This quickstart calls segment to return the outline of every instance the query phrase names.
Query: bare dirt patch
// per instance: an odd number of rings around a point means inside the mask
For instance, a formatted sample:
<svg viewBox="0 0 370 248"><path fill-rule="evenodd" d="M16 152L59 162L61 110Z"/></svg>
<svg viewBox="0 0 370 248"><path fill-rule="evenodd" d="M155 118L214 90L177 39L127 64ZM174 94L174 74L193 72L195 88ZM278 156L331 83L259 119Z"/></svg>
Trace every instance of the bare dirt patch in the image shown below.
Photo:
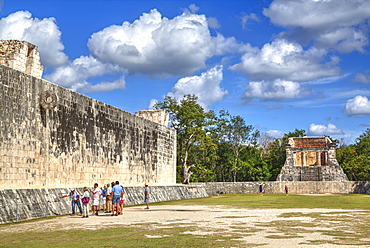
<svg viewBox="0 0 370 248"><path fill-rule="evenodd" d="M235 236L246 244L255 244L259 247L350 247L352 243L345 242L347 236L337 237L330 232L338 230L351 230L351 223L336 222L335 220L344 216L350 220L370 215L366 211L354 210L330 209L232 209L221 206L202 206L164 205L152 206L150 210L146 210L142 207L125 207L123 215L115 217L108 214L102 214L85 218L78 216L62 216L62 217L12 225L0 225L0 232L19 233L33 231L47 231L82 229L93 230L113 227L143 225L151 229L187 227L185 233L204 236L218 234L222 236L228 235ZM160 238L162 237L152 233L146 238Z"/></svg>

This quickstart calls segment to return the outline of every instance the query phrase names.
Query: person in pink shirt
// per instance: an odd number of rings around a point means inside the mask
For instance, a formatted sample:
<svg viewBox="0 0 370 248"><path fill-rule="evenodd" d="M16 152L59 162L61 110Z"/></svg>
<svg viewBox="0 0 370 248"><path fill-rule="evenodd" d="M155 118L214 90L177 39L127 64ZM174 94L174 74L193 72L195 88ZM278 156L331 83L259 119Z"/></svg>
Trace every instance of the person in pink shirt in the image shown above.
<svg viewBox="0 0 370 248"><path fill-rule="evenodd" d="M94 190L92 191L93 197L93 214L98 215L99 207L99 202L101 193L101 189L98 187L98 183L95 183L94 186Z"/></svg>

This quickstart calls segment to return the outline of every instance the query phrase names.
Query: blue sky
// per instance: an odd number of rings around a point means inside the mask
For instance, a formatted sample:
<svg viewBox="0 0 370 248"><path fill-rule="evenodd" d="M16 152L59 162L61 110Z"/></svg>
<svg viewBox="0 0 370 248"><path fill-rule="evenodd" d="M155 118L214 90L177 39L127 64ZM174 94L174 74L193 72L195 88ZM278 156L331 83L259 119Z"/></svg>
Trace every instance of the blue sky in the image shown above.
<svg viewBox="0 0 370 248"><path fill-rule="evenodd" d="M196 94L202 107L217 111L225 108L233 115L239 115L264 134L279 137L296 129L304 129L309 136L329 135L350 144L365 130L370 127L370 69L369 46L370 1L366 0L247 0L158 1L68 0L61 1L35 0L0 0L0 39L14 39L25 40L38 46L44 70L43 78L60 85L132 113L145 109L150 109L156 101L162 101L166 95L180 98L185 94Z"/></svg>

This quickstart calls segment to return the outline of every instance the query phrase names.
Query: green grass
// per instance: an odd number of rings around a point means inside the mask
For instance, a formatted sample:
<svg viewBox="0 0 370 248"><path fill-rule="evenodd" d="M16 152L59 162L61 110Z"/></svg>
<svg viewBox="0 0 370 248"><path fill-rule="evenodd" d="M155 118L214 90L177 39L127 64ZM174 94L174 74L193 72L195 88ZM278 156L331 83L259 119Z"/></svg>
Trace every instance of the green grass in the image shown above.
<svg viewBox="0 0 370 248"><path fill-rule="evenodd" d="M317 196L269 194L263 196L249 194L245 195L223 195L206 198L156 203L150 205L204 205L228 208L267 209L307 208L344 209L339 212L329 212L307 213L297 212L280 214L279 219L268 222L258 222L253 226L243 224L239 215L221 217L225 218L234 218L234 223L229 225L229 230L221 228L212 228L208 229L200 227L197 223L139 223L129 226L117 225L113 228L105 228L97 230L88 230L76 229L65 231L49 229L43 232L31 232L26 230L17 233L1 232L2 229L19 225L18 223L0 225L0 247L34 247L38 248L49 247L170 247L255 247L259 244L247 243L241 239L255 235L268 227L265 237L273 242L277 239L304 238L307 233L317 232L330 238L322 240L306 240L300 244L319 245L323 244L346 245L370 245L370 199L369 195L341 194ZM357 208L362 211L348 213L344 211ZM178 220L181 220L181 213L179 213ZM37 226L37 221L42 220L32 220Z"/></svg>
<svg viewBox="0 0 370 248"><path fill-rule="evenodd" d="M238 195L222 195L205 198L195 199L189 199L185 200L155 203L161 205L165 205L169 204L174 205L223 205L229 207L237 208L260 209L265 209L274 208L278 209L295 208L322 208L331 209L335 208L348 209L357 209L370 210L370 196L361 194L339 194L314 196L308 195L291 195L287 196L284 194L266 194L263 196L251 194L242 194Z"/></svg>

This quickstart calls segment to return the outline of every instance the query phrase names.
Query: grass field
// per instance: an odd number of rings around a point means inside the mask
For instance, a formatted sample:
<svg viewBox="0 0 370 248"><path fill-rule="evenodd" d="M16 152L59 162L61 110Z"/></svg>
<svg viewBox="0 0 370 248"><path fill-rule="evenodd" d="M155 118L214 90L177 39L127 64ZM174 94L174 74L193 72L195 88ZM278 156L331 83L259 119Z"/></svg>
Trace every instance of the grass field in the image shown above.
<svg viewBox="0 0 370 248"><path fill-rule="evenodd" d="M38 226L44 219L35 220L28 222L0 225L0 247L136 247L264 247L259 243L254 243L255 238L263 233L266 247L274 247L275 242L288 242L286 247L298 247L288 245L291 240L298 239L301 245L327 245L347 247L370 246L370 197L366 195L345 194L325 195L299 195L267 194L263 196L248 194L244 195L223 195L207 198L155 203L151 204L152 207L179 206L208 206L218 209L252 209L257 210L272 209L329 209L329 211L321 212L310 212L290 211L281 214L271 221L254 222L251 226L246 215L228 215L211 221L219 222L222 218L230 220L229 228L211 227L206 228L195 221L166 223L155 222L151 223L137 223L133 225L96 229L92 227L85 229L59 230L55 228L41 231L27 231L25 224ZM312 231L320 234L319 238L305 239ZM175 212L176 218L181 219L181 212ZM196 230L195 235L187 230ZM49 217L48 221L56 220ZM17 232L11 232L13 228Z"/></svg>

